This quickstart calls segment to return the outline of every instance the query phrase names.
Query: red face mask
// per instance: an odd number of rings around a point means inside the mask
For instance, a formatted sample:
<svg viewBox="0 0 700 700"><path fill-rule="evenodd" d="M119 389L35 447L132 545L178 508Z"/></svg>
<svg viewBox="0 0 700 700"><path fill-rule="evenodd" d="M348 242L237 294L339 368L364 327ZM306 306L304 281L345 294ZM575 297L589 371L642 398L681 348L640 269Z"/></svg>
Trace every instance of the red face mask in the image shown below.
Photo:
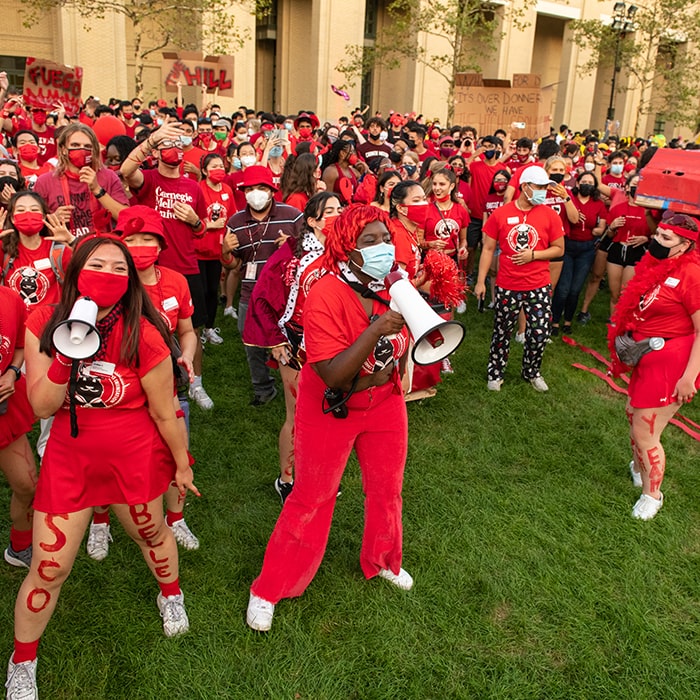
<svg viewBox="0 0 700 700"><path fill-rule="evenodd" d="M113 170L111 171L117 172L119 171L121 166L120 164L115 164L117 165L107 165L108 169Z"/></svg>
<svg viewBox="0 0 700 700"><path fill-rule="evenodd" d="M88 297L94 301L101 308L108 308L114 305L123 297L127 290L129 278L125 275L83 268L78 275L78 289L81 295Z"/></svg>
<svg viewBox="0 0 700 700"><path fill-rule="evenodd" d="M39 153L39 147L35 144L27 143L29 144L24 144L18 147L18 153L21 159L25 161L30 162L35 161Z"/></svg>
<svg viewBox="0 0 700 700"><path fill-rule="evenodd" d="M211 142L213 135L212 133L200 133L199 136L200 141L203 145L208 146Z"/></svg>
<svg viewBox="0 0 700 700"><path fill-rule="evenodd" d="M38 111L32 113L32 118L34 122L38 125L42 125L46 123L47 117L47 113Z"/></svg>
<svg viewBox="0 0 700 700"><path fill-rule="evenodd" d="M208 177L213 183L218 184L222 182L225 178L226 174L224 168L213 168L208 171Z"/></svg>
<svg viewBox="0 0 700 700"><path fill-rule="evenodd" d="M435 200L442 203L446 202L450 200L450 193L448 193L441 197L435 196Z"/></svg>
<svg viewBox="0 0 700 700"><path fill-rule="evenodd" d="M13 218L13 224L15 229L20 233L28 236L37 234L43 229L44 225L43 214L39 212L22 212L14 215Z"/></svg>
<svg viewBox="0 0 700 700"><path fill-rule="evenodd" d="M174 147L165 148L160 151L160 160L165 164L172 167L179 166L183 159L184 153L181 149Z"/></svg>
<svg viewBox="0 0 700 700"><path fill-rule="evenodd" d="M159 247L154 245L140 245L138 246L129 246L129 252L133 259L136 268L140 271L148 269L157 261L159 254Z"/></svg>
<svg viewBox="0 0 700 700"><path fill-rule="evenodd" d="M323 234L326 236L330 235L336 220L339 218L339 215L331 215L324 218L324 224L322 230Z"/></svg>
<svg viewBox="0 0 700 700"><path fill-rule="evenodd" d="M301 138L310 138L312 134L312 129L311 127L303 126L304 127L299 127L298 132Z"/></svg>
<svg viewBox="0 0 700 700"><path fill-rule="evenodd" d="M507 183L503 182L494 182L493 187L495 192L500 194L504 192L506 192L505 191L507 187Z"/></svg>
<svg viewBox="0 0 700 700"><path fill-rule="evenodd" d="M407 205L407 211L406 215L409 220L421 227L425 226L425 222L428 211L428 206L425 204L414 204L412 205Z"/></svg>
<svg viewBox="0 0 700 700"><path fill-rule="evenodd" d="M358 162L358 158L356 154L355 155L354 153L349 156L348 161L349 165L353 166Z"/></svg>
<svg viewBox="0 0 700 700"><path fill-rule="evenodd" d="M92 161L92 150L89 148L68 149L68 157L70 162L74 167L81 168L90 165Z"/></svg>

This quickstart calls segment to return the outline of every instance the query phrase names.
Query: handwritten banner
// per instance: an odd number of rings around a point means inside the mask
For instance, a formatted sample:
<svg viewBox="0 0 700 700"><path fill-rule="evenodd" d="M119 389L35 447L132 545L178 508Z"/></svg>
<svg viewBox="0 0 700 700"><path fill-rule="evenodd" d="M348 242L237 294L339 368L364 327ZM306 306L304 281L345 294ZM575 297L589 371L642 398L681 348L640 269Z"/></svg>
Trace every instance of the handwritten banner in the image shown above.
<svg viewBox="0 0 700 700"><path fill-rule="evenodd" d="M205 56L201 53L195 52L164 52L161 69L163 82L167 92L176 92L178 81L183 87L200 86L204 85L211 91L217 90L220 96L233 97L233 82L234 60L232 56Z"/></svg>
<svg viewBox="0 0 700 700"><path fill-rule="evenodd" d="M491 87L488 81L475 74L461 74L461 79L456 81L454 119L455 123L474 125L481 134L493 134L496 129L503 128L509 131L509 125L515 122L524 126L514 129L513 137L527 136L533 138L548 134L552 121L552 90L550 86L542 88L538 76L523 74L514 75L512 86L506 81L498 81L499 85Z"/></svg>
<svg viewBox="0 0 700 700"><path fill-rule="evenodd" d="M73 116L78 114L82 105L81 94L83 74L83 68L62 65L49 60L27 57L26 61L23 91L24 101L27 106L52 111L59 100L64 106L67 114Z"/></svg>

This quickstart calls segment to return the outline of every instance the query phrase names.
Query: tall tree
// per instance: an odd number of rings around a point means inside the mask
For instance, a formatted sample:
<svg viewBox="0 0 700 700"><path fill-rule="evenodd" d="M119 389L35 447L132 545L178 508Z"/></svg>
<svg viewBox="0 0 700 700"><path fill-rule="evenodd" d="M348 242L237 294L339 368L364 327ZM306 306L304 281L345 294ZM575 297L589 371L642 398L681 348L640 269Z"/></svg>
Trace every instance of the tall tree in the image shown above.
<svg viewBox="0 0 700 700"><path fill-rule="evenodd" d="M523 27L526 12L535 0L526 0L500 7L485 0L390 0L385 8L389 20L378 33L373 45L346 45L347 58L337 65L336 69L344 75L349 85L353 85L377 65L390 70L397 68L407 59L424 65L444 80L447 88L448 119L452 118L454 106L455 73L469 71L481 72L483 62L493 54L501 39L500 25L507 12L517 27ZM442 39L446 42L447 51L440 54L432 54L417 40L419 32Z"/></svg>
<svg viewBox="0 0 700 700"><path fill-rule="evenodd" d="M201 50L204 45L209 54L230 54L250 38L249 33L240 29L229 12L234 1L253 12L258 11L258 5L265 6L270 1L242 0L22 0L25 9L24 25L30 27L48 12L56 8L73 8L84 20L84 28L89 31L91 21L104 18L110 11L124 16L133 29L134 39L135 85L136 94L141 96L143 92L143 72L147 58L169 46L187 50Z"/></svg>
<svg viewBox="0 0 700 700"><path fill-rule="evenodd" d="M616 80L616 91L638 91L640 100L635 119L634 134L638 136L645 120L651 113L680 126L697 127L700 84L695 77L700 69L700 6L686 0L650 0L642 4L634 3L636 10L626 28L619 29L600 20L580 20L571 23L573 41L579 46L591 52L591 59L578 68L582 75L590 74L601 68L622 73L630 78L625 85ZM627 3L625 10L633 3Z"/></svg>

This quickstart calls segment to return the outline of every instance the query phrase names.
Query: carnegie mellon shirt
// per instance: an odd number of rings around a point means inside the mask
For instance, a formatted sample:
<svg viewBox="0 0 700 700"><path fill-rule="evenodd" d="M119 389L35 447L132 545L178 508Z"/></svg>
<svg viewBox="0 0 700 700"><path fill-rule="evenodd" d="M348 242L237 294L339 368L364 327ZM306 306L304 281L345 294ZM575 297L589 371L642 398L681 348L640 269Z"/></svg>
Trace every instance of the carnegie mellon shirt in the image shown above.
<svg viewBox="0 0 700 700"><path fill-rule="evenodd" d="M188 204L193 208L200 220L205 221L207 214L207 206L199 184L195 181L184 177L172 178L163 177L156 169L143 171L144 181L140 189L132 191L137 203L146 205L156 210L162 218L168 247L160 253L159 262L161 266L168 267L184 275L199 274L199 270L195 248L195 240L202 237L203 233L196 235L190 225L176 218L173 209L176 202Z"/></svg>
<svg viewBox="0 0 700 700"><path fill-rule="evenodd" d="M545 205L538 205L527 211L520 210L513 201L495 210L483 226L483 232L489 237L496 240L501 250L496 282L499 287L514 291L528 291L547 286L550 282L549 260L537 260L520 265L513 264L512 257L515 253L525 248L537 250L545 250L551 246L552 242L564 236L564 232L560 217Z"/></svg>
<svg viewBox="0 0 700 700"><path fill-rule="evenodd" d="M0 374L4 374L10 366L14 355L15 349L24 347L24 328L27 316L26 308L17 294L8 288L0 287L0 307L3 311L0 315Z"/></svg>

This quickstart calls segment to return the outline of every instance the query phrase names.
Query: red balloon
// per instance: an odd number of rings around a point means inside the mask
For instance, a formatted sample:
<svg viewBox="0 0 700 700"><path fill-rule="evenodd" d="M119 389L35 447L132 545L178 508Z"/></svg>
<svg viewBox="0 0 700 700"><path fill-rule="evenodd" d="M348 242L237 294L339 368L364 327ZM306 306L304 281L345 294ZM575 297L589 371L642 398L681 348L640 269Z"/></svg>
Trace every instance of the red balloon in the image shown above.
<svg viewBox="0 0 700 700"><path fill-rule="evenodd" d="M92 127L101 145L105 147L112 137L120 135L126 135L126 127L124 123L116 117L111 115L105 115L96 120Z"/></svg>

